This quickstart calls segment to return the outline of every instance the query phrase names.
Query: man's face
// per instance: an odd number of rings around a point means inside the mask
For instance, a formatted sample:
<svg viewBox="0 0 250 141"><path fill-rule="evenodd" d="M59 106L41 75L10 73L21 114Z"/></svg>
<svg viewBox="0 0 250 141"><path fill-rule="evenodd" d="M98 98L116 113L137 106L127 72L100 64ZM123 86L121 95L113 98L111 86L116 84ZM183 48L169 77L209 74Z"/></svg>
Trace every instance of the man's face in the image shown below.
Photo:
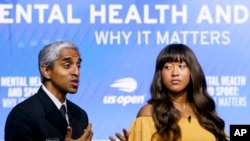
<svg viewBox="0 0 250 141"><path fill-rule="evenodd" d="M54 94L64 94L66 95L68 93L76 93L78 88L79 84L80 71L79 70L81 62L81 59L77 51L73 49L62 49L60 53L59 57L54 63L54 67L52 70L48 70L49 80L49 90Z"/></svg>

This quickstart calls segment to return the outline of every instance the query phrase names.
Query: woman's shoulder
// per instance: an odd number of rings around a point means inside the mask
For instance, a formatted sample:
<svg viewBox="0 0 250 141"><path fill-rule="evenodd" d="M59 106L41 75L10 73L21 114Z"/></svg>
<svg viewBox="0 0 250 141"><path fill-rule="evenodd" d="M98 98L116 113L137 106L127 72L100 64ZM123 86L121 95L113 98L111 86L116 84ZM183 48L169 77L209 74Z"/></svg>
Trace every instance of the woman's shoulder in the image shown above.
<svg viewBox="0 0 250 141"><path fill-rule="evenodd" d="M146 104L142 106L139 111L137 115L137 117L151 117L152 115L152 111L153 107L152 104Z"/></svg>

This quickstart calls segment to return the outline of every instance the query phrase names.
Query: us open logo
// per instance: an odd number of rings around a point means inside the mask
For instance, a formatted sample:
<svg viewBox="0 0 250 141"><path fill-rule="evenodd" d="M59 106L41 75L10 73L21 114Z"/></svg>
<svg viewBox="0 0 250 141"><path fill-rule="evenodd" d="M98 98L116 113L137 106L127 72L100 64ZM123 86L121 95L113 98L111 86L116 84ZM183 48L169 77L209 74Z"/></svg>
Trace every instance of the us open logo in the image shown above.
<svg viewBox="0 0 250 141"><path fill-rule="evenodd" d="M116 80L108 87L113 88L114 88L121 92L122 93L124 93L124 95L108 95L104 96L103 101L104 104L121 104L119 105L125 106L129 104L140 104L144 103L146 94L141 95L137 95L131 94L137 90L137 87L138 85L135 79L130 77L126 77L128 78L123 78Z"/></svg>

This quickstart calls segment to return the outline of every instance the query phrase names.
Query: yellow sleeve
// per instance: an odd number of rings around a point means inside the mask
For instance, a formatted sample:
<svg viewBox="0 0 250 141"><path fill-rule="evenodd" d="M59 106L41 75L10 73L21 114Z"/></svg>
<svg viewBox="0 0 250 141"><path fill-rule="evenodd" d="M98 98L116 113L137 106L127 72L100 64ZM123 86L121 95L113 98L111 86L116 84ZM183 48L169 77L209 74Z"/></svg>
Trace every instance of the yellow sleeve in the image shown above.
<svg viewBox="0 0 250 141"><path fill-rule="evenodd" d="M135 119L131 125L130 130L129 141L152 141L151 139L153 134L157 131L156 130L153 120L153 118L151 117L139 117ZM153 141L157 141L156 137Z"/></svg>

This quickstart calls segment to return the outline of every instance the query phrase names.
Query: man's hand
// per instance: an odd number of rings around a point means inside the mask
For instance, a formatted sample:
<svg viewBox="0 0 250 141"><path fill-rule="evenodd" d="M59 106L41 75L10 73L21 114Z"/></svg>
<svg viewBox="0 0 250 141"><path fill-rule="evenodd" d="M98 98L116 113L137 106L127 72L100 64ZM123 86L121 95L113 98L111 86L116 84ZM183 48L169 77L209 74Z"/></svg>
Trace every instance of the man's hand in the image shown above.
<svg viewBox="0 0 250 141"><path fill-rule="evenodd" d="M67 133L65 139L65 141L91 141L93 134L92 128L92 124L90 123L84 131L83 135L79 138L75 140L74 140L71 138L72 134L72 129L69 125L67 128Z"/></svg>
<svg viewBox="0 0 250 141"><path fill-rule="evenodd" d="M123 132L124 135L119 134L121 133L116 132L115 134L117 138L121 141L128 141L129 135L129 133L124 127ZM111 136L109 137L110 141L116 141L114 137Z"/></svg>

